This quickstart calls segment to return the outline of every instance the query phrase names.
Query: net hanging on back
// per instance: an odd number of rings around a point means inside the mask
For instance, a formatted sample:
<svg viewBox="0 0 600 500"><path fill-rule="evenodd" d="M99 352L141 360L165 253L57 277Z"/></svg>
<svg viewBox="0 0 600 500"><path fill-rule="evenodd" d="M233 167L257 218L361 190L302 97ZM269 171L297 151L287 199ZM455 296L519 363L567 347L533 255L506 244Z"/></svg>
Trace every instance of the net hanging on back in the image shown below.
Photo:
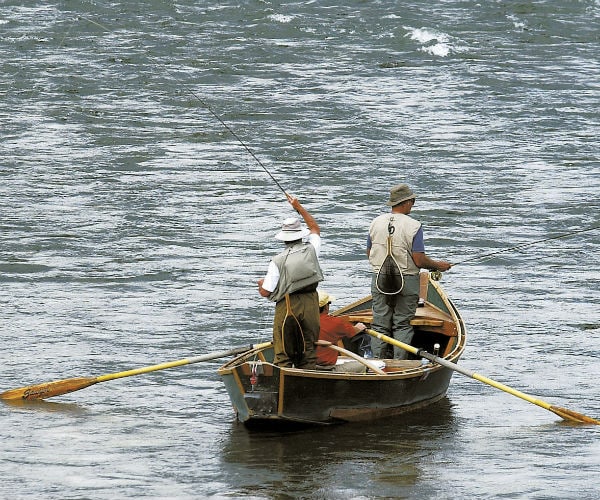
<svg viewBox="0 0 600 500"><path fill-rule="evenodd" d="M305 352L305 342L303 332L300 323L294 315L292 309L289 294L285 294L286 306L286 313L282 327L282 334L283 350L296 367L300 364Z"/></svg>
<svg viewBox="0 0 600 500"><path fill-rule="evenodd" d="M387 295L397 295L402 291L404 283L403 275L397 262L392 254L392 236L396 228L392 225L393 217L392 217L388 225L387 254L377 274L376 281L377 290L381 293Z"/></svg>

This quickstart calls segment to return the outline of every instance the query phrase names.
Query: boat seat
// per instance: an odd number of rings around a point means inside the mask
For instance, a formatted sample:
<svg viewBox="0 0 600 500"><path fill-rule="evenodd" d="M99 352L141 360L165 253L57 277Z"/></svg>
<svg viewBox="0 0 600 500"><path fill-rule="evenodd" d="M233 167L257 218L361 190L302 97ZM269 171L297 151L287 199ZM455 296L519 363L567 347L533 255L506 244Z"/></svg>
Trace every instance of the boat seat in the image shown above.
<svg viewBox="0 0 600 500"><path fill-rule="evenodd" d="M411 320L411 325L416 326L429 326L440 327L444 325L444 320L435 318L421 317L416 317ZM371 324L372 320L372 316L360 315L348 315L347 317L349 321L354 322L359 322Z"/></svg>
<svg viewBox="0 0 600 500"><path fill-rule="evenodd" d="M349 321L354 323L359 322L361 322L367 324L371 324L373 319L371 314L369 315L350 315L346 316Z"/></svg>
<svg viewBox="0 0 600 500"><path fill-rule="evenodd" d="M441 327L444 325L444 321L441 319L422 317L417 317L412 319L410 323L414 326L428 326Z"/></svg>
<svg viewBox="0 0 600 500"><path fill-rule="evenodd" d="M421 360L404 360L390 359L386 359L382 361L386 362L385 363L384 372L395 372L409 370L418 368L422 366Z"/></svg>

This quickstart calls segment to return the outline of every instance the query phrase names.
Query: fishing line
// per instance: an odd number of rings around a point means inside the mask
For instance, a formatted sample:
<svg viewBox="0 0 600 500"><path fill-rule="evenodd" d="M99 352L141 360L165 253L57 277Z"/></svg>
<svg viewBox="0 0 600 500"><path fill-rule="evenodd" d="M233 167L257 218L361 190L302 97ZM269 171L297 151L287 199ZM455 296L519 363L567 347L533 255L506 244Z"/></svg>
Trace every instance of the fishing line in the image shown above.
<svg viewBox="0 0 600 500"><path fill-rule="evenodd" d="M542 243L547 241L569 237L577 234L592 231L596 229L600 228L600 225L584 229L574 231L550 237L544 239L518 245L512 247L481 255L472 257L468 259L452 264L452 267L469 262L476 260L484 259L489 260L489 258L498 254Z"/></svg>
<svg viewBox="0 0 600 500"><path fill-rule="evenodd" d="M57 50L61 49L63 46L67 37L70 33L72 28L73 28L75 19L68 25L68 29L65 32L60 42L57 47ZM14 88L15 84L14 83L16 81L16 77L20 75L26 68L25 64L21 61L19 69L14 74L9 77L13 79L13 85L11 88ZM4 97L8 97L10 89L4 92Z"/></svg>
<svg viewBox="0 0 600 500"><path fill-rule="evenodd" d="M107 27L95 21L84 16L79 15L78 17L79 19L83 19L89 22L90 23L95 25L107 31L111 31Z"/></svg>

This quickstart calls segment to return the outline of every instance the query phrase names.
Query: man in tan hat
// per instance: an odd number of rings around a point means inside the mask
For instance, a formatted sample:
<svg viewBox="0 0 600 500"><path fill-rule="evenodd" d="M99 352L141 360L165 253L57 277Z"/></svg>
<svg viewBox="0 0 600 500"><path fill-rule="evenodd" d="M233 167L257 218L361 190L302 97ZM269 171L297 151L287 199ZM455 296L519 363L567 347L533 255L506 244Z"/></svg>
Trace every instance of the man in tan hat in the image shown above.
<svg viewBox="0 0 600 500"><path fill-rule="evenodd" d="M324 290L318 290L320 317L320 329L319 340L323 340L331 343L335 345L341 340L345 338L355 338L367 328L364 324L359 322L354 324L345 318L330 315L330 304L336 299ZM322 369L341 372L348 371L362 373L366 371L365 365L357 361L350 361L341 366L336 365L338 358L338 351L325 346L317 346L316 351L318 369ZM365 333L365 337L370 337Z"/></svg>
<svg viewBox="0 0 600 500"><path fill-rule="evenodd" d="M316 356L314 342L318 340L320 325L317 286L323 277L318 258L321 245L320 228L316 221L300 203L297 198L287 195L289 202L305 221L307 228L303 226L298 218L288 218L283 221L282 228L275 238L285 243L285 250L273 258L269 265L266 276L258 281L258 290L260 295L276 303L273 329L274 361L277 366L292 367L292 361L284 349L283 336L283 326L288 310L285 298L288 296L291 309L301 328L304 339L304 353L296 367L306 369L316 369Z"/></svg>
<svg viewBox="0 0 600 500"><path fill-rule="evenodd" d="M425 252L422 225L409 215L417 197L407 184L398 184L391 189L389 200L386 204L391 207L391 213L383 214L375 218L370 225L366 252L373 271L371 290L373 298L373 321L372 326L374 330L405 343L411 342L414 332L410 322L415 315L419 297L419 273L421 268L443 271L448 270L452 265L447 261L430 259ZM381 291L378 280L378 274L389 255L397 267L404 285L393 291ZM373 337L371 342L374 358L384 357L389 344ZM394 346L394 359L406 359L407 352Z"/></svg>

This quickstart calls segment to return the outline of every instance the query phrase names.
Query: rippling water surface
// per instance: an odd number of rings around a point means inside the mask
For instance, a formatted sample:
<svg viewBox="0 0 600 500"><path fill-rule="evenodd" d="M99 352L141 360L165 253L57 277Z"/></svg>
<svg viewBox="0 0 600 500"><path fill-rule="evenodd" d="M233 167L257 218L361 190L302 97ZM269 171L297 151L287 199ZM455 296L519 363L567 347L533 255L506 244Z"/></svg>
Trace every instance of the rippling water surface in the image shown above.
<svg viewBox="0 0 600 500"><path fill-rule="evenodd" d="M0 304L3 346L0 362L0 390L69 377L102 375L269 339L273 306L258 297L255 284L279 246L273 238L282 218L292 215L279 187L214 114L219 115L284 188L298 196L322 226L324 285L340 306L369 292L369 269L363 253L369 220L383 211L390 185L407 181L419 195L412 215L424 223L428 254L460 263L441 282L465 317L469 338L462 365L555 404L599 418L598 387L600 340L599 231L584 231L481 259L475 256L598 226L600 179L599 148L599 1L413 1L331 2L103 2L3 2L0 18ZM457 374L442 405L396 420L291 433L251 433L237 425L214 361L104 383L45 402L23 406L0 405L0 494L8 498L533 498L597 498L600 451L598 428L566 425L555 414Z"/></svg>

